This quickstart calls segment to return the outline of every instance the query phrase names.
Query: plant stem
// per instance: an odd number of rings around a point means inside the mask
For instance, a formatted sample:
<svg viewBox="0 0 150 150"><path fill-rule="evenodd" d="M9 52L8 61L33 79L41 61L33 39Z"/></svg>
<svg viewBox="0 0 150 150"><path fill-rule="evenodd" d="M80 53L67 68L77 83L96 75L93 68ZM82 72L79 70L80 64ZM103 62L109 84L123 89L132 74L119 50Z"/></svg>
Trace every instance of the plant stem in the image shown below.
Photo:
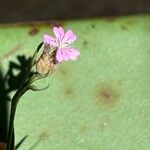
<svg viewBox="0 0 150 150"><path fill-rule="evenodd" d="M14 121L17 105L19 100L24 93L28 90L27 86L22 89L18 89L18 90L15 94L12 99L11 108L10 117L9 128L7 144L7 150L12 150L14 150L14 146L13 145L13 149L12 148L11 144L12 146L12 137L14 130Z"/></svg>
<svg viewBox="0 0 150 150"><path fill-rule="evenodd" d="M26 69L26 73L25 71L24 77L20 85L20 87L15 94L12 99L11 104L10 118L8 131L7 144L7 150L14 150L14 146L15 144L14 139L15 141L14 132L15 134L14 129L14 121L17 105L19 101L19 100L24 93L28 90L30 89L29 86L29 82L27 80L30 74L32 67L34 66L37 54L42 46L43 44L43 42L39 44L35 52L34 53L32 58L30 62L29 63L28 67Z"/></svg>

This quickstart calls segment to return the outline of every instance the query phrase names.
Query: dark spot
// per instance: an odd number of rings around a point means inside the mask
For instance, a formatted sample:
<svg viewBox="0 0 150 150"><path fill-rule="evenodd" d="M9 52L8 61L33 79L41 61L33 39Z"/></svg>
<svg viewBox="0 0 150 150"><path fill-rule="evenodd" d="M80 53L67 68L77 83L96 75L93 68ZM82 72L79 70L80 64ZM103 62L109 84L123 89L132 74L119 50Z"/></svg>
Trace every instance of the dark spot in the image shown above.
<svg viewBox="0 0 150 150"><path fill-rule="evenodd" d="M64 66L62 67L61 68L60 66L59 71L62 76L66 76L68 73L68 72Z"/></svg>
<svg viewBox="0 0 150 150"><path fill-rule="evenodd" d="M119 97L117 93L116 95L116 91L115 91L111 88L110 87L106 87L106 88L101 89L100 94L99 92L102 102L105 103L113 103L117 100L118 100Z"/></svg>
<svg viewBox="0 0 150 150"><path fill-rule="evenodd" d="M122 30L127 30L127 27L123 25L121 27Z"/></svg>
<svg viewBox="0 0 150 150"><path fill-rule="evenodd" d="M65 88L64 92L67 97L70 96L68 97L72 96L71 97L73 96L73 98L75 94L74 91L73 87L69 86L70 87Z"/></svg>
<svg viewBox="0 0 150 150"><path fill-rule="evenodd" d="M106 17L105 20L108 22L113 22L118 18L115 16L108 16L110 17Z"/></svg>
<svg viewBox="0 0 150 150"><path fill-rule="evenodd" d="M101 84L99 84L96 88L96 92L95 101L96 103L100 103L106 105L112 105L116 104L117 101L118 103L120 96L120 95L117 89L117 87L116 89L113 85L109 84L103 83Z"/></svg>
<svg viewBox="0 0 150 150"><path fill-rule="evenodd" d="M19 44L15 46L15 47L11 49L6 53L3 55L2 59L6 59L14 54L19 50L20 50L23 45L23 43L21 44Z"/></svg>
<svg viewBox="0 0 150 150"><path fill-rule="evenodd" d="M90 26L94 29L95 28L95 24L93 24Z"/></svg>
<svg viewBox="0 0 150 150"><path fill-rule="evenodd" d="M59 27L63 27L63 26L62 22L55 21L53 24L53 26Z"/></svg>
<svg viewBox="0 0 150 150"><path fill-rule="evenodd" d="M41 132L39 136L39 139L43 140L47 140L50 136L50 134L48 130L44 130L46 131Z"/></svg>
<svg viewBox="0 0 150 150"><path fill-rule="evenodd" d="M29 31L29 35L34 36L38 34L39 30L38 29L34 27L35 28L33 28Z"/></svg>
<svg viewBox="0 0 150 150"><path fill-rule="evenodd" d="M83 41L83 45L86 46L88 44L87 41Z"/></svg>

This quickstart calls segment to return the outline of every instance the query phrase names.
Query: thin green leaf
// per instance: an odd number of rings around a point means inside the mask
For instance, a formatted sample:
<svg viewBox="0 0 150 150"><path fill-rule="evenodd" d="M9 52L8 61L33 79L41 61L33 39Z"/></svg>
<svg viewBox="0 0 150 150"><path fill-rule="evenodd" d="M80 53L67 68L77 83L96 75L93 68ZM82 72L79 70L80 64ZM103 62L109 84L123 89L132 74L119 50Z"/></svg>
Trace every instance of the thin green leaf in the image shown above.
<svg viewBox="0 0 150 150"><path fill-rule="evenodd" d="M21 139L17 144L15 147L16 150L21 146L28 136L27 135Z"/></svg>

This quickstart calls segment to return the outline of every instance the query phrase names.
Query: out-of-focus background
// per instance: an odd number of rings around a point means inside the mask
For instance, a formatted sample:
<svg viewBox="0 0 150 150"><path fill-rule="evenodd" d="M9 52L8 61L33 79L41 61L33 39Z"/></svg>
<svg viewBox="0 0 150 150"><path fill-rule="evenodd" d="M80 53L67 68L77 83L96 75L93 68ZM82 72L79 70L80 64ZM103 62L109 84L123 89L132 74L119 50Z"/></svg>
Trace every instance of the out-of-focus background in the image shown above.
<svg viewBox="0 0 150 150"><path fill-rule="evenodd" d="M149 76L150 70L150 0L0 0L0 84L0 141L7 142L7 137L8 113L11 96L20 85L22 76L17 75L26 68L24 64L28 64L28 58L33 55L34 51L39 43L43 40L44 33L52 34L52 27L57 24L62 26L65 30L71 29L78 35L78 41L74 46L80 50L81 54L78 61L62 63L57 72L52 77L46 78L35 84L40 88L44 87L50 82L50 88L42 92L36 92L30 91L25 94L20 101L16 112L15 125L16 144L18 143L28 135L27 139L21 146L20 150L28 150L34 148L37 150L90 150L149 150L150 144L149 140L150 134L150 85L149 87L150 80ZM19 24L15 22L24 22ZM2 23L10 23L8 25ZM44 21L41 23L37 22Z"/></svg>
<svg viewBox="0 0 150 150"><path fill-rule="evenodd" d="M29 21L50 20L71 19L89 18L93 17L106 16L130 15L135 14L145 14L150 13L150 0L97 0L0 0L0 21L1 23L12 22Z"/></svg>

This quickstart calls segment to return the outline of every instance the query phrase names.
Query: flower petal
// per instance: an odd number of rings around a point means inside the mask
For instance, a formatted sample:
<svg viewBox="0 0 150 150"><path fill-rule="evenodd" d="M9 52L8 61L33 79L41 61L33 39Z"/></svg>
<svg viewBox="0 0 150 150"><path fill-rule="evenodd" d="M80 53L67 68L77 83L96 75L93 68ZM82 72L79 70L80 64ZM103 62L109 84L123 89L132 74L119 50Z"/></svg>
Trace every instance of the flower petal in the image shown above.
<svg viewBox="0 0 150 150"><path fill-rule="evenodd" d="M65 50L67 49L63 49L63 57L65 61L68 61L70 58L70 54Z"/></svg>
<svg viewBox="0 0 150 150"><path fill-rule="evenodd" d="M58 62L62 62L63 60L63 54L62 49L58 49L56 53L56 59Z"/></svg>
<svg viewBox="0 0 150 150"><path fill-rule="evenodd" d="M64 36L64 29L61 27L54 27L53 29L54 35L55 33L56 38L62 40Z"/></svg>
<svg viewBox="0 0 150 150"><path fill-rule="evenodd" d="M65 61L72 60L76 60L80 54L79 50L74 48L64 48L62 49L58 49L56 53L56 57L57 61L62 62L64 60Z"/></svg>
<svg viewBox="0 0 150 150"><path fill-rule="evenodd" d="M65 34L63 39L62 42L62 43L66 44L64 43L70 44L74 42L75 40L76 42L77 37L73 31L72 30L68 30Z"/></svg>
<svg viewBox="0 0 150 150"><path fill-rule="evenodd" d="M74 60L76 60L80 54L79 50L74 48L69 48L66 50L69 56L69 59Z"/></svg>
<svg viewBox="0 0 150 150"><path fill-rule="evenodd" d="M68 49L64 48L66 49L58 49L56 53L56 57L57 61L62 62L64 59L64 61L68 61L70 58L70 53L68 53Z"/></svg>
<svg viewBox="0 0 150 150"><path fill-rule="evenodd" d="M53 46L57 46L57 44L55 38L54 38L47 34L45 34L44 37L44 43L45 43L49 44Z"/></svg>

